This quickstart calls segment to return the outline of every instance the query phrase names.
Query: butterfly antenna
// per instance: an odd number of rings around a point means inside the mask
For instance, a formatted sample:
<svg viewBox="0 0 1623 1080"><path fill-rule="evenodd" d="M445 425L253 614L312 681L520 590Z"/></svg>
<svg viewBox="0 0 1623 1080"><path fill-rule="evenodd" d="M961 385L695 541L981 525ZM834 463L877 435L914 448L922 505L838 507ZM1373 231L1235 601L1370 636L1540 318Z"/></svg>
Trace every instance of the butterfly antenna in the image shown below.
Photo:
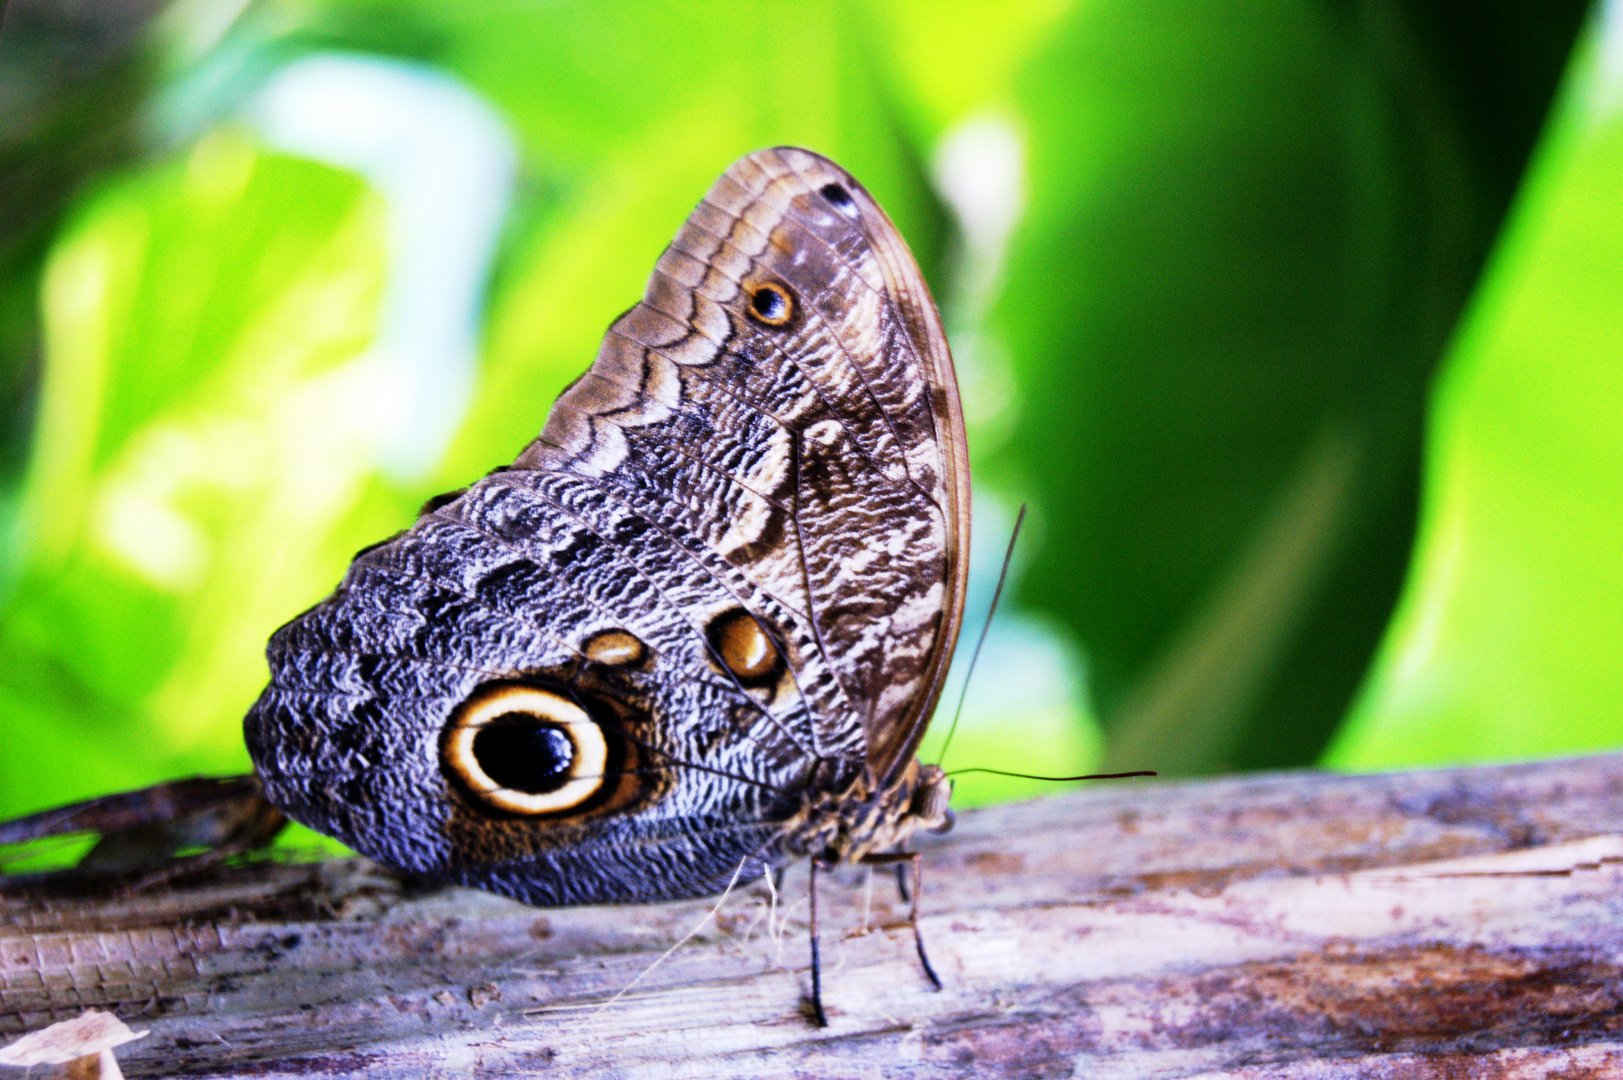
<svg viewBox="0 0 1623 1080"><path fill-rule="evenodd" d="M1051 776L1022 773L981 767L971 767L946 773L950 777L959 776L972 773L978 773L1013 778L1057 782L1154 777L1159 775L1156 771L1146 770L1101 774L1087 774L1068 776Z"/></svg>
<svg viewBox="0 0 1623 1080"><path fill-rule="evenodd" d="M1002 595L1011 563L1013 553L1027 513L1027 504L1022 503L1013 527L1003 560L996 588L973 652L962 686L951 724L937 759L938 764L944 760L960 719L970 681Z"/></svg>

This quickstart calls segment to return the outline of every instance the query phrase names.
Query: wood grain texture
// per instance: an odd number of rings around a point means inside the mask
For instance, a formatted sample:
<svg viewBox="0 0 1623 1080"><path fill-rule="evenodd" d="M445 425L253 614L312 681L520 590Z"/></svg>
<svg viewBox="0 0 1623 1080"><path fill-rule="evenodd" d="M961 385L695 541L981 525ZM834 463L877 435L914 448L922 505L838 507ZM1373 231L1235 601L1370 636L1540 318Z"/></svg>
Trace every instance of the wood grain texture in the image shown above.
<svg viewBox="0 0 1623 1080"><path fill-rule="evenodd" d="M119 1053L129 1076L590 1076L1588 1077L1623 1073L1623 756L1367 778L1293 774L1171 785L1121 785L963 815L959 829L927 847L923 932L947 989L933 994L917 966L891 881L874 880L866 935L862 875L822 893L830 1030L807 1021L803 867L785 885L787 928L775 935L763 883L741 884L712 923L650 972L650 964L705 916L708 902L540 911L462 889L412 893L362 862L243 868L223 877L128 900L15 897L0 903L0 1033L11 1036L97 1005L152 1033Z"/></svg>

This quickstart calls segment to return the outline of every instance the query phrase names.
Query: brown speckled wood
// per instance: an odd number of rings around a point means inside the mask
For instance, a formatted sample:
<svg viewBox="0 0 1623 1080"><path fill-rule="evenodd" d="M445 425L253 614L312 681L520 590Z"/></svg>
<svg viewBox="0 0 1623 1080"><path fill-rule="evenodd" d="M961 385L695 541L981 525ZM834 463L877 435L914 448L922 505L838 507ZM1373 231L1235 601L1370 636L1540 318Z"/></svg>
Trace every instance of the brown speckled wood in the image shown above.
<svg viewBox="0 0 1623 1080"><path fill-rule="evenodd" d="M913 757L940 692L961 621L969 534L969 468L958 391L938 313L904 241L868 193L837 165L805 150L778 148L743 157L716 182L658 261L643 299L611 326L594 363L553 405L542 433L514 462L428 510L407 532L359 554L335 594L278 631L268 647L272 681L245 720L246 739L267 797L290 816L384 862L427 877L490 889L534 904L645 901L718 893L733 879L810 854L824 864L870 858L947 819L948 780Z"/></svg>

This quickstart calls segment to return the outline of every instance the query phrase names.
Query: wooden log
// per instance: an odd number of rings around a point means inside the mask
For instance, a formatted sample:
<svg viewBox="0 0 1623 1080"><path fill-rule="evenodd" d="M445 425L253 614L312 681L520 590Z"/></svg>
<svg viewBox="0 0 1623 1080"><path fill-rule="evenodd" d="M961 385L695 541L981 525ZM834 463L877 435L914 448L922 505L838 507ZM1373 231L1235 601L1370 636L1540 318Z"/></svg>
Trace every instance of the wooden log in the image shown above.
<svg viewBox="0 0 1623 1080"><path fill-rule="evenodd" d="M775 906L767 882L741 882L710 919L711 902L540 911L461 889L413 891L361 860L306 866L263 864L118 900L34 895L0 902L0 1040L98 1006L151 1033L117 1050L127 1076L392 1077L516 1075L650 1077L904 1076L1275 1077L1580 1077L1623 1073L1623 756L1358 778L1299 772L1188 783L1117 785L964 814L956 831L926 847L922 933L946 988L933 993L919 967L894 882L853 873L820 892L829 1029L808 1021L805 868L792 871Z"/></svg>

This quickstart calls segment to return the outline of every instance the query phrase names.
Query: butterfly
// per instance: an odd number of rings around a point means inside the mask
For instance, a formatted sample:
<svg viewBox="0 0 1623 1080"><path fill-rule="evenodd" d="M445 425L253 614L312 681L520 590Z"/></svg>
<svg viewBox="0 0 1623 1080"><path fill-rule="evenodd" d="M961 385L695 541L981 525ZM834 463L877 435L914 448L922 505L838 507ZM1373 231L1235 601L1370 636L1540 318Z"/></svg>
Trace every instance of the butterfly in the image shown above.
<svg viewBox="0 0 1623 1080"><path fill-rule="evenodd" d="M718 179L657 261L642 300L612 324L592 365L553 404L541 434L509 465L428 504L410 529L358 553L335 593L275 632L267 648L271 679L243 723L262 796L287 816L415 877L478 887L538 905L645 902L719 894L737 880L812 858L814 1015L824 1023L815 926L815 872L837 864L898 862L911 835L951 824L949 778L914 755L939 697L963 616L970 522L968 452L953 363L935 304L901 235L870 194L837 164L806 150L776 147L742 157Z"/></svg>

